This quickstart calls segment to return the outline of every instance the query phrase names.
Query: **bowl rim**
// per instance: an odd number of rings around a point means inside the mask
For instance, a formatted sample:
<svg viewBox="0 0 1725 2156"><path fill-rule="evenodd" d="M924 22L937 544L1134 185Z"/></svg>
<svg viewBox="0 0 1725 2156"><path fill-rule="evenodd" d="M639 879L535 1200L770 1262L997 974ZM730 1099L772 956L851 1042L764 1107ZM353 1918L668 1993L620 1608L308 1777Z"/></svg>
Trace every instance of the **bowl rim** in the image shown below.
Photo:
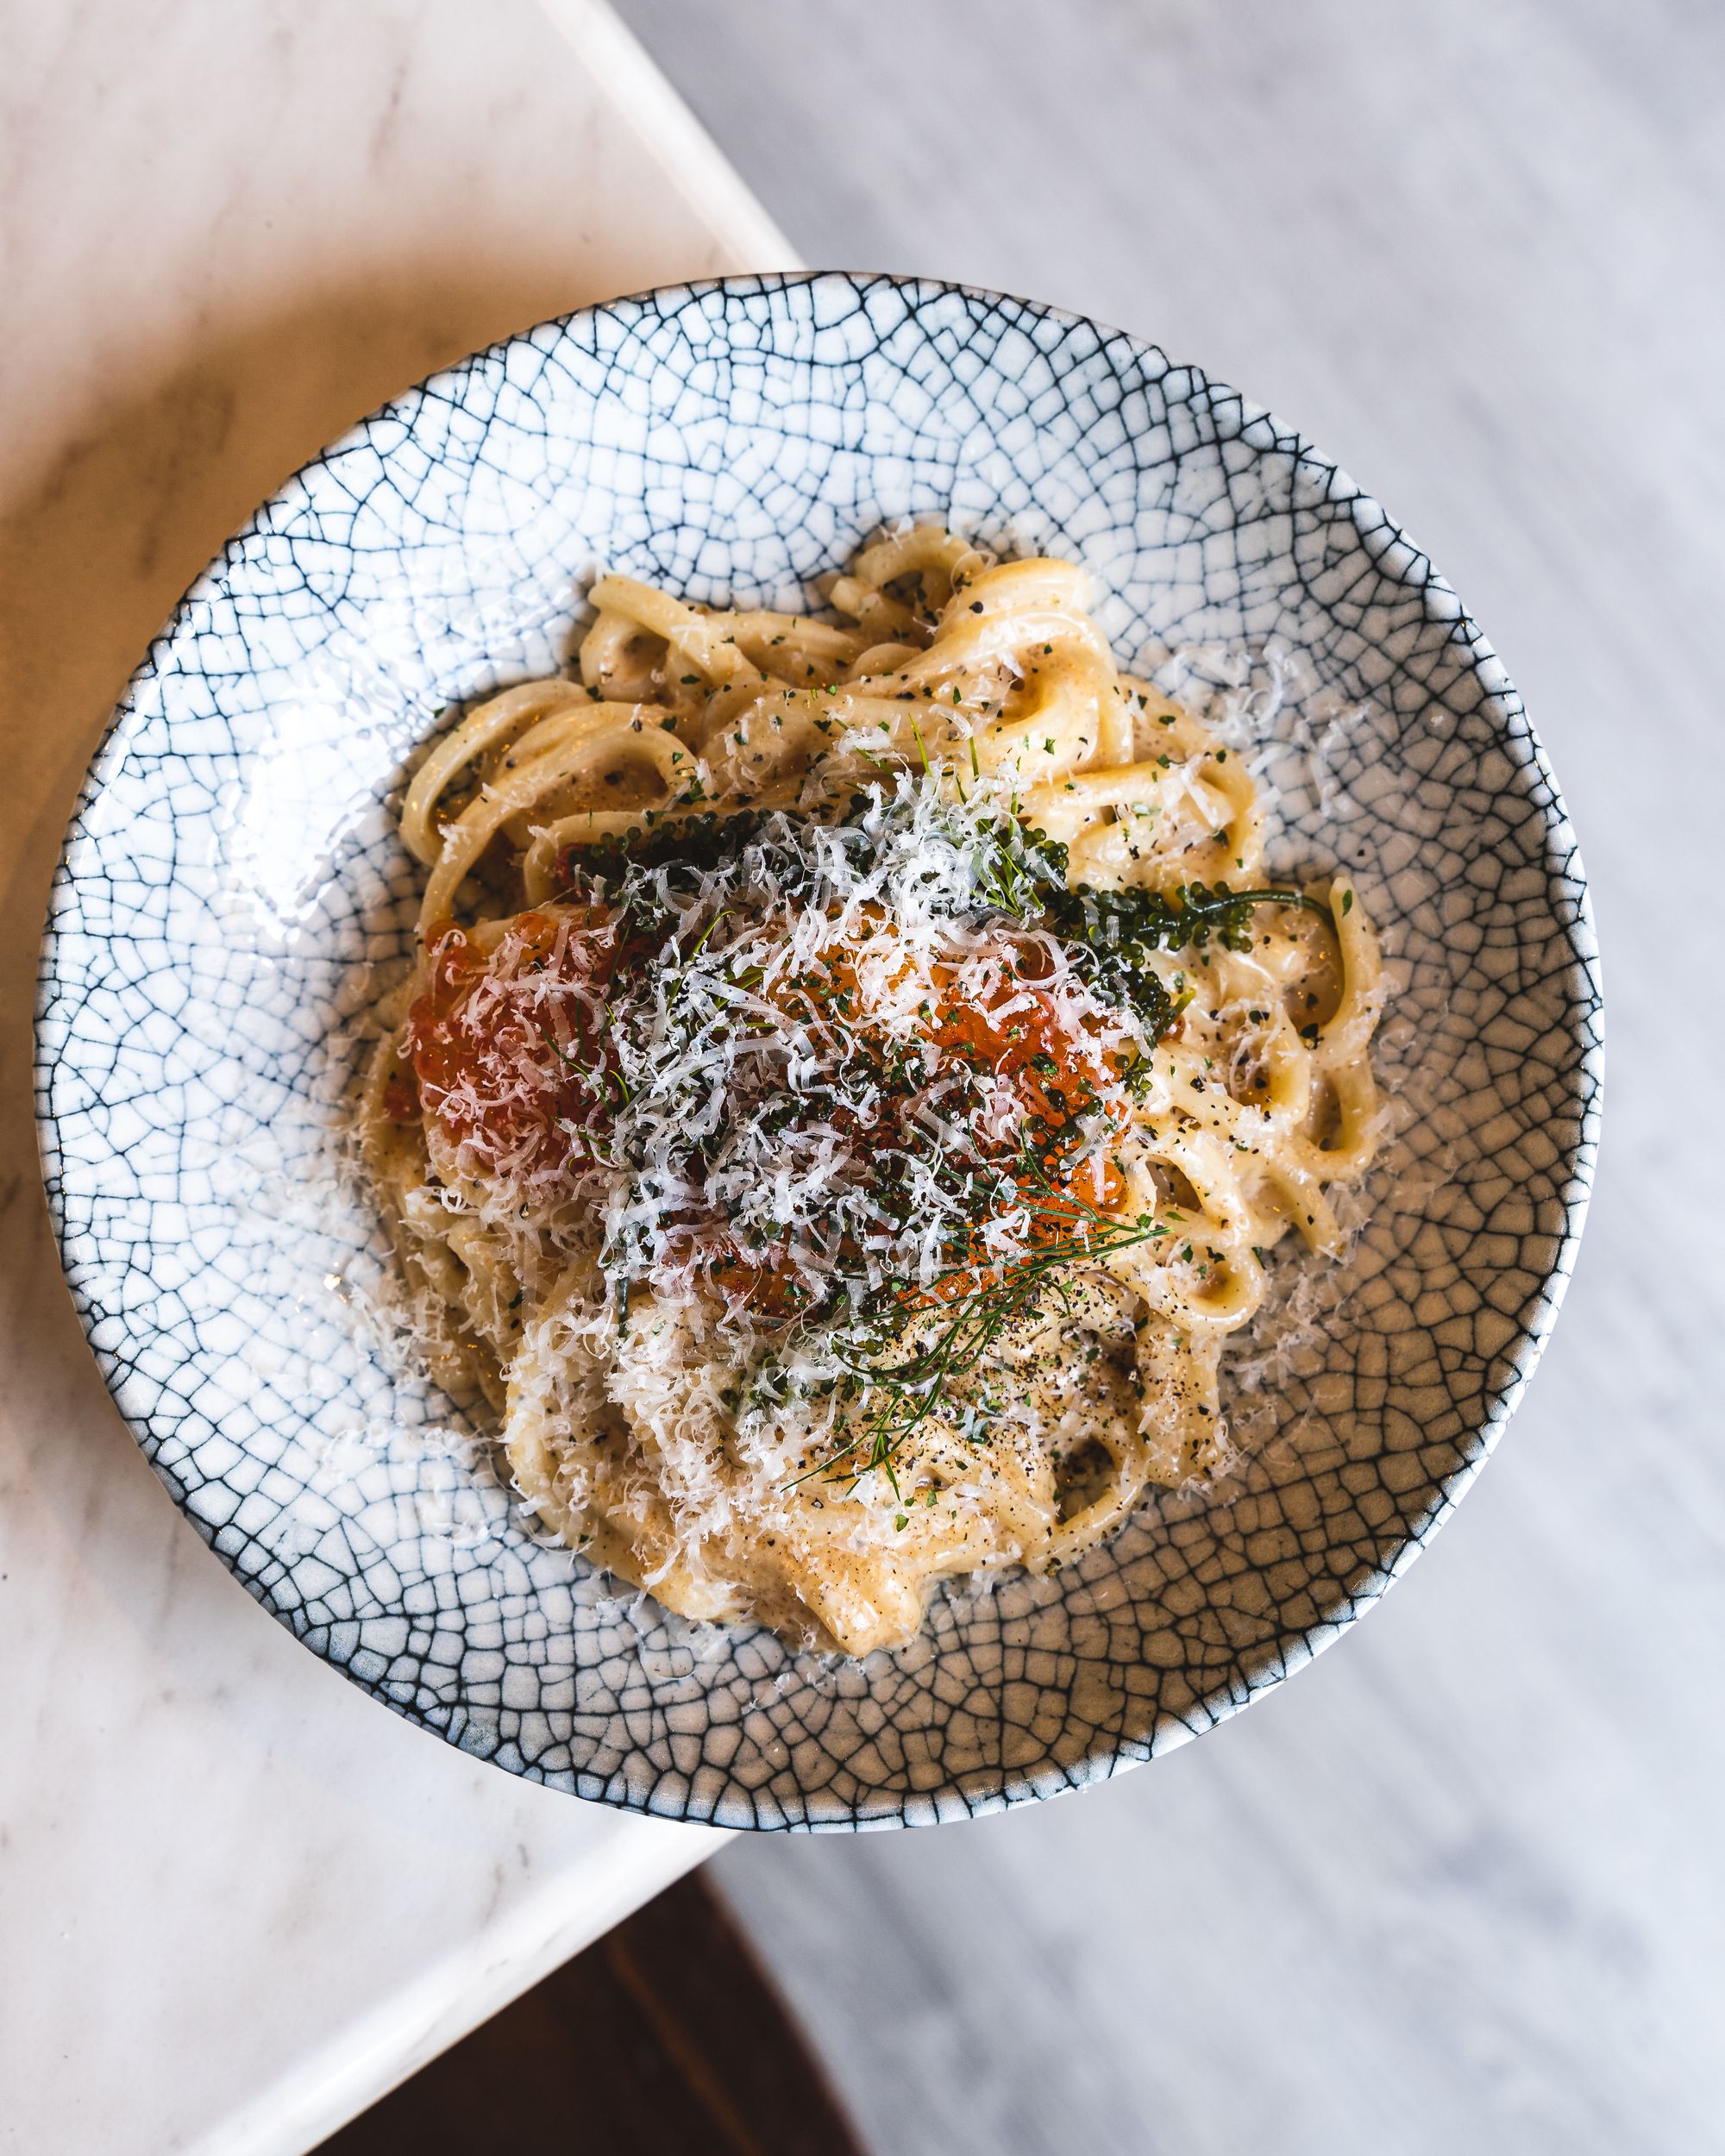
<svg viewBox="0 0 1725 2156"><path fill-rule="evenodd" d="M948 297L1094 333L1102 346L1118 342L1150 373L1183 378L1213 408L1231 409L1234 428L1267 427L1294 466L1321 478L1327 506L1346 515L1371 560L1405 550L1396 580L1420 594L1427 620L1443 620L1461 645L1513 761L1542 779L1543 865L1563 862L1572 919L1552 916L1569 940L1567 1018L1576 1047L1577 1130L1556 1194L1565 1219L1531 1310L1492 1365L1507 1372L1458 1446L1459 1463L1435 1482L1427 1511L1379 1563L1334 1589L1323 1614L1297 1633L1272 1639L1239 1659L1238 1683L1223 1674L1181 1722L1164 1713L1141 1737L1102 1733L1079 1758L953 1777L933 1789L831 1806L804 1790L800 1814L763 1819L730 1794L706 1810L630 1787L623 1772L548 1777L477 1751L502 1771L633 1812L759 1831L843 1832L935 1823L1009 1808L1108 1779L1228 1720L1295 1673L1366 1616L1445 1525L1495 1449L1547 1345L1577 1261L1597 1163L1603 1107L1604 1012L1599 950L1590 890L1575 831L1549 758L1496 650L1428 555L1346 472L1301 431L1193 363L1176 361L1154 341L1063 307L963 282L887 272L805 268L726 275L648 287L539 320L494 339L398 391L283 477L194 579L147 647L100 733L74 800L51 881L39 956L33 1026L34 1123L46 1195L69 1294L111 1396L120 1359L94 1338L104 1313L80 1284L79 1229L68 1223L62 1198L60 1133L41 1026L65 984L57 965L73 886L69 859L90 812L123 758L136 692L155 678L191 612L309 473L371 443L374 430L430 395L448 392L513 348L564 336L576 323L678 308L714 296L730 306L802 285L843 285L854 296L883 287L913 295L913 305ZM398 1698L319 1648L234 1564L158 1465L142 1423L121 1411L127 1427L181 1514L267 1612L361 1689L426 1733L474 1754L459 1708L444 1718Z"/></svg>

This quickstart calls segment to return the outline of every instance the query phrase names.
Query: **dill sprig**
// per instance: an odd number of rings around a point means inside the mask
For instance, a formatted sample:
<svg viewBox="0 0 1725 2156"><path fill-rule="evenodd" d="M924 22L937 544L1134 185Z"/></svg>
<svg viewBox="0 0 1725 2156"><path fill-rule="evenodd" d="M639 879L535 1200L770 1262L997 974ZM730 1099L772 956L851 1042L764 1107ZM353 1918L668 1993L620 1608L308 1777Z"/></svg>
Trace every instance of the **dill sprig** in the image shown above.
<svg viewBox="0 0 1725 2156"><path fill-rule="evenodd" d="M1115 928L1120 943L1170 950L1204 947L1213 933L1229 950L1249 950L1252 939L1250 916L1253 908L1265 904L1299 907L1329 921L1331 909L1322 901L1289 887L1270 887L1236 891L1223 881L1208 886L1198 881L1166 893L1133 889L1114 892L1061 893L1074 910L1084 914L1084 930L1092 940L1100 931L1105 942L1114 940L1107 931ZM1057 922L1067 910L1056 901L1048 909Z"/></svg>
<svg viewBox="0 0 1725 2156"><path fill-rule="evenodd" d="M900 1495L893 1462L906 1443L940 1406L951 1381L974 1373L1014 1323L1032 1311L1047 1287L1075 1263L1095 1264L1126 1248L1169 1236L1174 1229L1150 1211L1125 1215L1108 1212L1053 1181L1048 1163L1026 1139L1011 1171L1002 1171L1003 1197L1046 1237L1020 1258L988 1263L969 1258L955 1263L923 1288L897 1294L891 1319L859 1342L865 1353L850 1365L850 1376L862 1393L887 1396L867 1427L798 1477L856 1480L869 1470L883 1470L896 1498ZM923 1319L939 1319L933 1338L896 1361L891 1351Z"/></svg>
<svg viewBox="0 0 1725 2156"><path fill-rule="evenodd" d="M1177 1016L1178 1007L1149 956L1152 951L1204 948L1213 935L1228 949L1243 951L1251 946L1252 909L1269 904L1299 907L1330 921L1327 904L1289 886L1234 890L1225 881L1180 884L1170 890L1068 888L1068 848L1008 818L978 856L978 890L996 910L1045 927L1064 942L1076 968L1102 993L1128 1003L1138 1015L1152 1047Z"/></svg>
<svg viewBox="0 0 1725 2156"><path fill-rule="evenodd" d="M1022 916L1044 912L1057 930L1087 940L1141 941L1171 949L1202 944L1214 932L1232 948L1242 948L1251 939L1248 916L1252 906L1265 903L1297 906L1329 918L1328 906L1289 886L1233 890L1224 880L1209 886L1198 881L1163 892L1136 887L1118 889L1068 888L1069 849L1039 830L1006 818L992 842L979 879L983 891L1001 910Z"/></svg>

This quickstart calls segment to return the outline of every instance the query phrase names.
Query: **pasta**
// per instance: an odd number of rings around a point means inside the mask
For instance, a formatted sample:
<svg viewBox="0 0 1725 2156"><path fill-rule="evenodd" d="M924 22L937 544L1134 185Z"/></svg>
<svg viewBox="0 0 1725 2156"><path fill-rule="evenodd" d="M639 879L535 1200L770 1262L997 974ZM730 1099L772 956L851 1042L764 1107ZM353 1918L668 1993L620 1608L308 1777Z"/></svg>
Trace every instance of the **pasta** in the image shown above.
<svg viewBox="0 0 1725 2156"><path fill-rule="evenodd" d="M1245 762L1156 688L1119 672L1076 566L1049 558L996 561L944 530L913 527L869 547L829 587L834 619L699 607L620 575L599 578L576 675L515 686L474 708L427 754L405 792L401 835L426 875L414 975L387 1005L361 1111L364 1146L433 1373L455 1396L489 1401L518 1489L549 1532L693 1619L761 1622L856 1655L913 1639L941 1576L1066 1562L1119 1527L1146 1489L1214 1474L1227 1457L1217 1380L1222 1349L1264 1300L1266 1254L1289 1232L1333 1258L1343 1242L1327 1193L1369 1166L1377 1118L1369 1050L1383 995L1377 943L1351 880L1266 886L1262 811Z"/></svg>

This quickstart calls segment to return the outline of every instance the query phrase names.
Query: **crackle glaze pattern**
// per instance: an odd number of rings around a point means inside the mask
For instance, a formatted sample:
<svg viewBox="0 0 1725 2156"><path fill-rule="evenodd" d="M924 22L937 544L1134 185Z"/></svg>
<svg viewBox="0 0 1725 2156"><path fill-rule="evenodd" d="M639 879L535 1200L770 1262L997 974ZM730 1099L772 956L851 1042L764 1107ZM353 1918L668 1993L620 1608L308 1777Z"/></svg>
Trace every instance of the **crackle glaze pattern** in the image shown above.
<svg viewBox="0 0 1725 2156"><path fill-rule="evenodd" d="M1081 1785L1195 1735L1296 1668L1362 1613L1439 1525L1502 1429L1552 1320L1579 1234L1595 1138L1600 1053L1596 956L1578 858L1548 765L1493 654L1427 560L1332 464L1239 396L1129 337L1030 304L929 284L825 275L667 291L541 326L429 381L384 409L292 480L194 587L135 677L87 783L54 889L40 1006L38 1083L47 1177L73 1293L117 1401L173 1496L254 1595L311 1647L411 1719L509 1770L618 1804L737 1826L847 1827L955 1817ZM386 1255L342 1155L342 1107L372 1002L407 953L416 885L390 812L405 761L452 705L569 659L585 584L601 563L706 599L797 604L884 520L941 518L1007 551L1063 551L1094 570L1115 647L1137 660L1289 685L1260 746L1283 825L1276 858L1313 872L1345 859L1387 931L1400 990L1383 1051L1404 1105L1347 1295L1236 1411L1245 1459L1215 1490L1155 1500L1120 1539L1055 1579L942 1596L914 1649L859 1664L819 1664L764 1634L693 1628L526 1532L481 1441L419 1377L389 1325Z"/></svg>

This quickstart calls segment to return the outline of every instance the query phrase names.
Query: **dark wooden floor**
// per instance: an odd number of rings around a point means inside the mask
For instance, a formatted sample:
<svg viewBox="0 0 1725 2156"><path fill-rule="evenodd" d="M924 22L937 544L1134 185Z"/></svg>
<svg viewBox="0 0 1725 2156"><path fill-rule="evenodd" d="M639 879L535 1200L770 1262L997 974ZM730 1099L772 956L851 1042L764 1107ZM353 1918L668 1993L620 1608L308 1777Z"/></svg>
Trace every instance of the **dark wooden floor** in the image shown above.
<svg viewBox="0 0 1725 2156"><path fill-rule="evenodd" d="M580 2147L621 2156L866 2156L797 2028L720 1902L699 1872L686 1877L323 2145L317 2156L485 2156L492 2151Z"/></svg>

